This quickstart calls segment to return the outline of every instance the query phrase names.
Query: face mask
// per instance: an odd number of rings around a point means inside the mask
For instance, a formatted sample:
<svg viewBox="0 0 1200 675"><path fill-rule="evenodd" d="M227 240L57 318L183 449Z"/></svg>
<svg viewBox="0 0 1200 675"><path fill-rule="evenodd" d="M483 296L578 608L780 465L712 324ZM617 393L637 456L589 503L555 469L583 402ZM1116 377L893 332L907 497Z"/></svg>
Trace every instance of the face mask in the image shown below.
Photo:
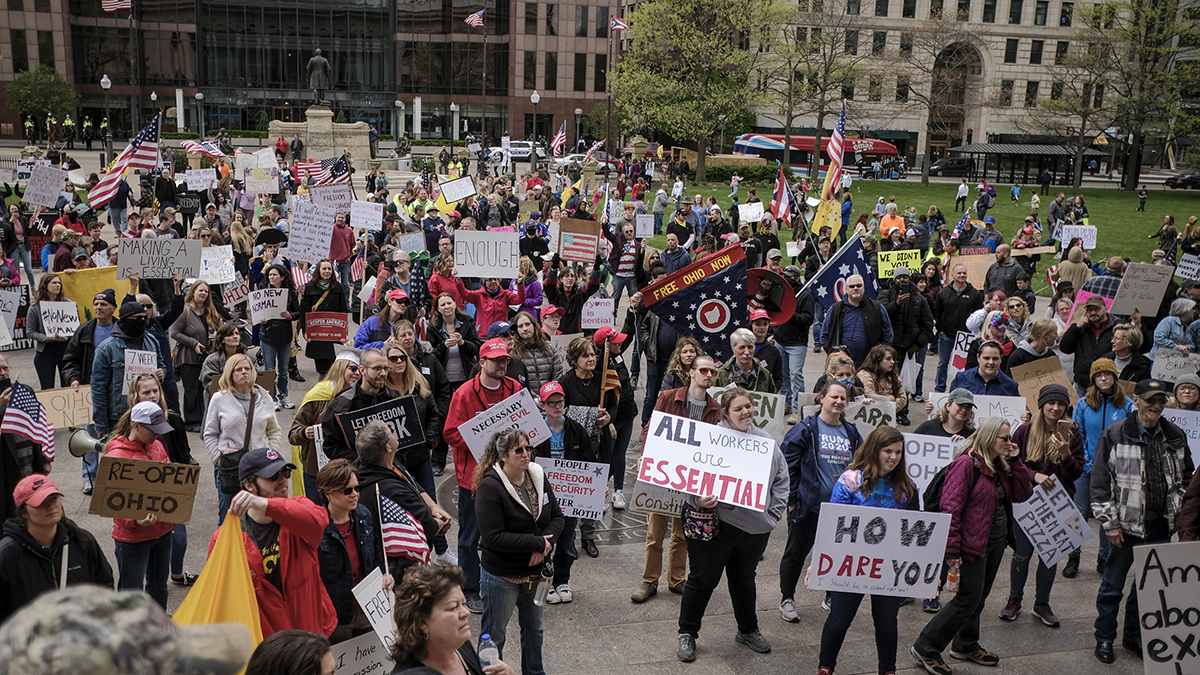
<svg viewBox="0 0 1200 675"><path fill-rule="evenodd" d="M853 384L852 378L834 378L834 381L845 386L848 390Z"/></svg>
<svg viewBox="0 0 1200 675"><path fill-rule="evenodd" d="M128 337L135 339L141 338L145 331L146 327L146 323L144 319L140 317L132 317L130 318L123 318L118 320L118 324L122 331Z"/></svg>

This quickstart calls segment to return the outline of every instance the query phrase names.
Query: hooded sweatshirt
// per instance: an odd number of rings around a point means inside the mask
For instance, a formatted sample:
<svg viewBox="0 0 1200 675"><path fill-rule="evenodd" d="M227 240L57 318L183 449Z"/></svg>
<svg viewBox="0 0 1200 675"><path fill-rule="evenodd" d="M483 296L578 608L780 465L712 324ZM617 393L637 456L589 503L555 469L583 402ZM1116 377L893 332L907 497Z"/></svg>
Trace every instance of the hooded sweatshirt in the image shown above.
<svg viewBox="0 0 1200 675"><path fill-rule="evenodd" d="M1016 349L1010 354L1008 363L1009 369L1018 366L1041 359L1056 356L1053 348L1047 347L1040 352L1031 346L1027 339L1020 341Z"/></svg>
<svg viewBox="0 0 1200 675"><path fill-rule="evenodd" d="M1084 283L1093 276L1093 272L1083 261L1083 247L1075 246L1068 252L1068 260L1058 264L1057 275L1060 282L1068 281L1077 289L1081 289Z"/></svg>
<svg viewBox="0 0 1200 675"><path fill-rule="evenodd" d="M59 588L62 574L62 557L65 548L67 557L66 576L67 585L95 584L112 589L114 585L112 569L93 535L82 528L68 528L62 521L58 524L54 539L49 547L43 547L28 531L21 519L10 519L3 524L3 537L0 541L0 624L19 609L27 605L44 592Z"/></svg>

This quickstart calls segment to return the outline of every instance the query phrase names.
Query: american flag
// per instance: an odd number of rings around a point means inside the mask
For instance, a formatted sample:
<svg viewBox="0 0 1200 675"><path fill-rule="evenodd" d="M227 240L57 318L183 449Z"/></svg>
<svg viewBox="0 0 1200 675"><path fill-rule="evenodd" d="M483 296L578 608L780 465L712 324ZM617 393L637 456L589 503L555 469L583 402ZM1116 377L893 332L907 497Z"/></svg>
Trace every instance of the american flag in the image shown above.
<svg viewBox="0 0 1200 675"><path fill-rule="evenodd" d="M481 10L466 17L465 21L469 26L483 28L483 18L484 10Z"/></svg>
<svg viewBox="0 0 1200 675"><path fill-rule="evenodd" d="M425 163L423 166L421 178L421 184L424 190L425 189L427 193L430 191L431 185L430 173L429 170L428 163Z"/></svg>
<svg viewBox="0 0 1200 675"><path fill-rule="evenodd" d="M387 497L378 494L381 510L382 536L385 554L390 557L402 556L428 566L431 556L430 546L422 526L414 520L405 509Z"/></svg>
<svg viewBox="0 0 1200 675"><path fill-rule="evenodd" d="M113 12L120 9L132 9L132 4L131 0L102 0L101 4L102 8L105 12Z"/></svg>
<svg viewBox="0 0 1200 675"><path fill-rule="evenodd" d="M218 141L212 141L198 142L190 140L184 140L181 145L191 154L204 154L213 158L225 157L224 153L220 150Z"/></svg>
<svg viewBox="0 0 1200 675"><path fill-rule="evenodd" d="M969 222L970 213L970 207L968 206L964 211L963 216L955 227L951 234L951 238L957 240L968 222Z"/></svg>
<svg viewBox="0 0 1200 675"><path fill-rule="evenodd" d="M1047 281L1053 291L1057 293L1058 287L1058 281L1054 277L1060 267L1057 265L1053 265L1046 270L1046 275Z"/></svg>
<svg viewBox="0 0 1200 675"><path fill-rule="evenodd" d="M628 30L629 28L627 23L615 17L612 17L610 23L610 31Z"/></svg>
<svg viewBox="0 0 1200 675"><path fill-rule="evenodd" d="M291 267L291 272L295 288L299 290L304 289L310 278L310 274L300 268L299 264L293 263Z"/></svg>
<svg viewBox="0 0 1200 675"><path fill-rule="evenodd" d="M592 159L594 153L600 149L605 144L606 138L596 142L592 146L588 151L582 163L585 164Z"/></svg>
<svg viewBox="0 0 1200 675"><path fill-rule="evenodd" d="M345 183L349 181L349 167L344 156L336 158L321 160L320 165L320 170L315 176L317 185L322 185L336 183Z"/></svg>
<svg viewBox="0 0 1200 675"><path fill-rule="evenodd" d="M843 100L842 109L827 147L827 151L830 161L822 191L822 200L829 200L834 198L841 183L844 155L845 119L845 104Z"/></svg>
<svg viewBox="0 0 1200 675"><path fill-rule="evenodd" d="M351 266L351 281L358 281L362 279L365 271L365 247L354 260Z"/></svg>
<svg viewBox="0 0 1200 675"><path fill-rule="evenodd" d="M305 161L300 161L295 164L295 170L298 177L311 176L316 177L320 172L322 167L322 163L312 159Z"/></svg>
<svg viewBox="0 0 1200 675"><path fill-rule="evenodd" d="M559 252L563 260L584 262L593 260L597 253L598 237L594 235L562 232Z"/></svg>
<svg viewBox="0 0 1200 675"><path fill-rule="evenodd" d="M771 212L775 219L781 220L785 223L791 223L792 207L792 198L780 163L778 170L773 192L773 198Z"/></svg>
<svg viewBox="0 0 1200 675"><path fill-rule="evenodd" d="M89 192L88 203L94 208L102 207L113 199L125 173L132 168L139 168L148 171L158 167L158 147L161 116L156 117L132 139L129 144L108 168L107 175Z"/></svg>
<svg viewBox="0 0 1200 675"><path fill-rule="evenodd" d="M16 434L42 446L42 453L46 459L52 461L54 457L53 427L48 421L45 407L39 402L31 388L19 383L13 383L10 403L0 424L0 432Z"/></svg>
<svg viewBox="0 0 1200 675"><path fill-rule="evenodd" d="M564 148L566 139L565 128L565 120L561 126L559 131L553 138L551 142L551 147L555 157L560 157Z"/></svg>

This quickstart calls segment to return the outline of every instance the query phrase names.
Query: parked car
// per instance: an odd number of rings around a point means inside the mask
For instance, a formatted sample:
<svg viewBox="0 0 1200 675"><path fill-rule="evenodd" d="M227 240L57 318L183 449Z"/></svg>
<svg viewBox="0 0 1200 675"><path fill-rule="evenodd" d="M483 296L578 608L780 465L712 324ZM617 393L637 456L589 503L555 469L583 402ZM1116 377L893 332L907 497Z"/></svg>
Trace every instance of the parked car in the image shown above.
<svg viewBox="0 0 1200 675"><path fill-rule="evenodd" d="M975 171L975 162L972 158L958 157L942 158L935 162L930 168L930 175L941 177L946 176L966 177Z"/></svg>
<svg viewBox="0 0 1200 675"><path fill-rule="evenodd" d="M661 144L657 142L649 142L647 145L646 155L642 158L649 157L655 157L659 147ZM624 157L632 154L632 147L624 147L619 149L619 153L621 157Z"/></svg>
<svg viewBox="0 0 1200 675"><path fill-rule="evenodd" d="M510 143L510 156L513 161L522 161L527 162L530 154L530 148L534 145L530 142L513 140ZM541 161L546 159L548 155L544 146L539 143L536 147L538 160ZM502 146L493 146L489 148L492 152L503 152Z"/></svg>
<svg viewBox="0 0 1200 675"><path fill-rule="evenodd" d="M1164 185L1172 189L1200 189L1200 175L1192 174L1181 174L1169 178L1164 181Z"/></svg>
<svg viewBox="0 0 1200 675"><path fill-rule="evenodd" d="M610 172L618 172L623 170L623 164L603 151L597 151L591 158L598 163L597 170L598 173L606 175ZM557 159L552 163L551 170L556 171L560 168L567 168L574 160L578 160L582 166L586 153L575 153Z"/></svg>

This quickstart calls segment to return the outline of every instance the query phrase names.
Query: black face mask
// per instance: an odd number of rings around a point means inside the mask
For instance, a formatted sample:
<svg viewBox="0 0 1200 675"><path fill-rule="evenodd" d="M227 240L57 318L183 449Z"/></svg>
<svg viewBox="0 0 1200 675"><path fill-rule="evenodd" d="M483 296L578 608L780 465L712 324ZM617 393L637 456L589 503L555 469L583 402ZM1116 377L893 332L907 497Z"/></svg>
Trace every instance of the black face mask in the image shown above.
<svg viewBox="0 0 1200 675"><path fill-rule="evenodd" d="M139 317L121 318L117 322L123 333L128 337L134 339L138 339L142 337L145 331L147 325L144 317L138 316Z"/></svg>

